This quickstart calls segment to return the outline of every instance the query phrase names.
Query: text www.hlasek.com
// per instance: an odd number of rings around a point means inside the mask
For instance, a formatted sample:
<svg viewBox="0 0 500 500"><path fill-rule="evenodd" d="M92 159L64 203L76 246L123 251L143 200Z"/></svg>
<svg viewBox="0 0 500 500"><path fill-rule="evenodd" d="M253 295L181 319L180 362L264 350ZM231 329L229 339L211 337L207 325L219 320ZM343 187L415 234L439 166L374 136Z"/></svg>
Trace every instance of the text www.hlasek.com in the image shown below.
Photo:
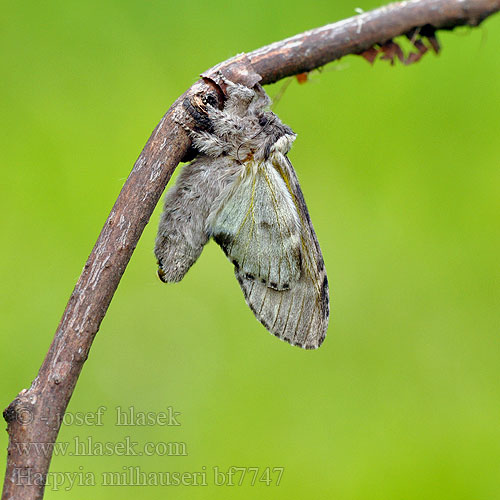
<svg viewBox="0 0 500 500"><path fill-rule="evenodd" d="M127 436L121 441L96 441L89 435L85 440L76 435L72 441L49 443L37 442L15 443L17 450L20 455L33 455L49 457L52 455L58 456L169 456L188 456L187 447L186 442L166 442L162 441L156 442L147 442L141 444Z"/></svg>

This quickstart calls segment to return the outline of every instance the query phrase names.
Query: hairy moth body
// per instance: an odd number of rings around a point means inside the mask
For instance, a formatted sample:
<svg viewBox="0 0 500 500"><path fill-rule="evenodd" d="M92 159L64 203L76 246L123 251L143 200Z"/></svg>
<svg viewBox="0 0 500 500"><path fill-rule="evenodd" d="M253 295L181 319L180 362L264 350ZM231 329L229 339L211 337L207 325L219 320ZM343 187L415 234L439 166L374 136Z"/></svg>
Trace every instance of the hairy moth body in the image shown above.
<svg viewBox="0 0 500 500"><path fill-rule="evenodd" d="M271 112L265 110L271 101L258 84L252 89L226 80L227 101L222 111L207 104L203 130L190 130L194 147L200 152L195 160L183 168L175 186L167 192L156 241L155 252L159 266L158 274L164 282L179 282L199 256L205 244L211 237L219 244L232 263L247 303L257 318L272 334L294 345L310 349L319 348L325 337L329 316L329 298L328 283L322 255L294 169L286 156L296 135Z"/></svg>

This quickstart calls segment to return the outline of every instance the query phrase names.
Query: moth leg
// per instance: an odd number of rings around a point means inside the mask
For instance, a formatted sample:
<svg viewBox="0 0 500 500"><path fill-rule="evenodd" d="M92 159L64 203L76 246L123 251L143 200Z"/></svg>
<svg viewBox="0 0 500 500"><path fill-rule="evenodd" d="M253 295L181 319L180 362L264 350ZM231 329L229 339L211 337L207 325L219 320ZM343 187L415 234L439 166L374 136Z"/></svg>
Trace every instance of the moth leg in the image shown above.
<svg viewBox="0 0 500 500"><path fill-rule="evenodd" d="M218 136L208 132L204 131L197 131L191 130L190 134L194 147L199 151L213 157L217 157L222 155L227 152L227 146L225 142Z"/></svg>
<svg viewBox="0 0 500 500"><path fill-rule="evenodd" d="M256 84L254 98L251 102L248 109L249 113L257 114L270 106L272 102L271 100L260 84Z"/></svg>

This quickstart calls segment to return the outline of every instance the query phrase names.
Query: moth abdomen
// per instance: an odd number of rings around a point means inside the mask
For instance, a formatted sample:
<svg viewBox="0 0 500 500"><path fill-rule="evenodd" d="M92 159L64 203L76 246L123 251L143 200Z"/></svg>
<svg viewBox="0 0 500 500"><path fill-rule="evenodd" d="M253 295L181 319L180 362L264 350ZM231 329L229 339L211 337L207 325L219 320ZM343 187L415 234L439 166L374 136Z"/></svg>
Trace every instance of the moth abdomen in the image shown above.
<svg viewBox="0 0 500 500"><path fill-rule="evenodd" d="M197 259L201 253L202 247L194 248L181 239L174 241L165 239L163 242L157 242L157 247L164 250L161 252L157 251L157 258L158 268L157 273L160 280L165 283L178 282L183 278L192 265Z"/></svg>

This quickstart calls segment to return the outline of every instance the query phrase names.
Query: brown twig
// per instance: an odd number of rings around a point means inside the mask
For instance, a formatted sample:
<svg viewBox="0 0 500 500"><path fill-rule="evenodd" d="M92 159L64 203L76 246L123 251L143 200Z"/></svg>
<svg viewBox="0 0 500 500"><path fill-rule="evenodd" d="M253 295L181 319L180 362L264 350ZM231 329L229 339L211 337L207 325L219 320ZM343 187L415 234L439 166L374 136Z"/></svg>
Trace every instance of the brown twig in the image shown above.
<svg viewBox="0 0 500 500"><path fill-rule="evenodd" d="M37 449L18 448L19 443L55 443L61 421L96 333L140 236L177 164L184 158L190 146L189 138L173 119L175 113L185 113L185 104L200 102L212 93L212 101L222 105L223 95L217 85L219 72L234 81L251 86L258 81L266 85L285 77L306 72L346 55L363 53L375 45L381 46L395 37L425 26L432 31L463 25L476 26L484 19L500 9L500 0L412 0L394 4L298 35L226 61L206 72L205 77L194 85L173 104L156 128L138 159L111 212L70 298L49 350L36 378L29 389L21 391L3 414L8 424L9 441L7 467L2 499L39 499L43 497L44 483L51 459L50 454L36 454Z"/></svg>

